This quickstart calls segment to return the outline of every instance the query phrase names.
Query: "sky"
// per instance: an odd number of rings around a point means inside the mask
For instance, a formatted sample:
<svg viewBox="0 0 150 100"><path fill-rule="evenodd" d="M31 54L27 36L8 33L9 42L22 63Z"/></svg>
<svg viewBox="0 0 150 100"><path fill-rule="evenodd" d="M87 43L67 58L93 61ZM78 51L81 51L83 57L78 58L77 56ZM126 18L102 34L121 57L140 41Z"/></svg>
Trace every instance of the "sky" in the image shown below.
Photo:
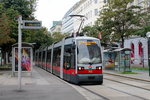
<svg viewBox="0 0 150 100"><path fill-rule="evenodd" d="M36 19L39 19L37 20L42 21L42 26L47 27L49 30L52 25L52 21L57 21L62 20L62 19L65 14L73 5L79 1L80 0L38 0L37 3L37 5L35 15Z"/></svg>

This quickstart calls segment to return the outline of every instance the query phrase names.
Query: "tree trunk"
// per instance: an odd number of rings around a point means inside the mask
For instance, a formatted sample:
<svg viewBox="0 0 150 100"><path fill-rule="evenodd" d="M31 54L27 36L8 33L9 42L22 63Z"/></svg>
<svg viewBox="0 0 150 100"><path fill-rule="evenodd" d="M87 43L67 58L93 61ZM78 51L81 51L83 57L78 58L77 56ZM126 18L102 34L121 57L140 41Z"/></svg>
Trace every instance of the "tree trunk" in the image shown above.
<svg viewBox="0 0 150 100"><path fill-rule="evenodd" d="M6 52L3 52L2 55L2 65L5 64L6 64Z"/></svg>
<svg viewBox="0 0 150 100"><path fill-rule="evenodd" d="M124 38L125 37L121 36L121 48L124 48Z"/></svg>
<svg viewBox="0 0 150 100"><path fill-rule="evenodd" d="M1 50L0 57L0 64L2 67L2 52Z"/></svg>
<svg viewBox="0 0 150 100"><path fill-rule="evenodd" d="M6 57L5 61L6 59L6 64L8 64L8 52L5 53L6 55L5 59Z"/></svg>

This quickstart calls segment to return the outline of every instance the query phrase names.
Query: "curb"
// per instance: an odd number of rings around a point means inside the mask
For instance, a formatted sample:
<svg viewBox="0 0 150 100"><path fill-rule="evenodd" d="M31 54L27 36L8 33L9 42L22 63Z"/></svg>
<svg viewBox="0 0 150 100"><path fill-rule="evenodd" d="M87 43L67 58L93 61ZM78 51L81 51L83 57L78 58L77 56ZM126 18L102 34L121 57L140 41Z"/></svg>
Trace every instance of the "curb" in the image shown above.
<svg viewBox="0 0 150 100"><path fill-rule="evenodd" d="M127 78L137 80L143 81L150 82L150 80L147 80L139 78L127 76L122 75L113 73L105 72L102 73L106 74L116 76Z"/></svg>

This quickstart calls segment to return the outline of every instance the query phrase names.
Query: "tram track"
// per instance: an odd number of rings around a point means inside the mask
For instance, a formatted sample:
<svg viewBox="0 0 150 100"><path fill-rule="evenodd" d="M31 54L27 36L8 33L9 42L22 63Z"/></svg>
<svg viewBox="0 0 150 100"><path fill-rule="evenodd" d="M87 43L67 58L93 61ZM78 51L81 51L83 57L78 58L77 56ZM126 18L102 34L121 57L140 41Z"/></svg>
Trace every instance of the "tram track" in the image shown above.
<svg viewBox="0 0 150 100"><path fill-rule="evenodd" d="M110 78L105 78L104 76L104 79L109 81L116 82L120 84L126 85L129 86L134 87L138 89L143 89L141 90L149 92L150 90L150 88L147 87L147 88L140 86L138 86L138 84L136 86L135 82L138 83L145 84L148 85L149 83L149 81L145 81L136 79L133 78L133 79L125 77L117 76L116 77L122 78L129 81L132 81L134 80L133 84L134 83L133 85L132 82L130 83L132 84L128 83L127 82L126 80L125 82L123 81L114 80ZM105 86L105 81L103 86L113 90L120 92L124 94L126 94L139 99L142 100L150 100L150 98L148 99L139 95L137 95L133 93L134 94L130 93L126 92L127 91L122 90L112 87L106 86L108 85ZM81 86L81 88L83 88L88 91L90 91L90 92L95 94L100 97L101 97L105 100L112 100L106 96L102 95L98 93L94 92L94 90L88 88L88 86Z"/></svg>
<svg viewBox="0 0 150 100"><path fill-rule="evenodd" d="M133 98L136 98L136 100L150 100L139 95L137 95L133 93L134 94L130 93L129 93L126 91L121 90L117 88L108 86L109 85L104 82L104 84L102 85L83 85L85 84L81 85L75 85L71 83L65 81L55 76L53 76L64 83L65 83L69 85L75 89L76 90L88 100L115 100L117 99L112 99L110 95L111 94L104 93L102 92L104 91L100 92L102 89L107 90L109 89L111 91L115 91L119 93L121 93L125 95L127 95ZM150 89L147 89L140 87L128 84L126 84L122 82L120 82L113 80L105 78L104 78L105 80L113 82L117 82L117 83L125 85L129 85L129 86L138 88L148 91L150 91ZM131 100L133 99L128 99ZM118 98L117 100L119 100Z"/></svg>
<svg viewBox="0 0 150 100"><path fill-rule="evenodd" d="M150 89L145 88L138 86L130 84L123 82L111 79L105 78L104 79L112 81L123 84L131 86L145 90L146 90L150 91Z"/></svg>
<svg viewBox="0 0 150 100"><path fill-rule="evenodd" d="M68 82L64 80L63 80L60 78L54 75L51 74L53 73L50 73L44 70L41 70L47 73L45 74L50 74L54 77L52 78L55 78L64 83L67 84L75 89L80 93L88 100L94 100L92 99L82 92L78 90L80 89L78 88L81 88L86 91L88 91L90 95L93 94L97 96L98 97L100 97L97 99L102 100L111 100L109 98L105 97L104 96L93 91L83 86L76 85ZM42 77L44 75L38 70L37 70ZM45 80L47 80L49 83L49 81L46 77Z"/></svg>
<svg viewBox="0 0 150 100"><path fill-rule="evenodd" d="M116 80L112 78L104 77L105 80L108 80L119 83L131 86L145 90L150 91L150 88L146 88L139 86L135 84L129 83L122 81ZM132 78L124 77L113 75L109 75L111 76L115 77L114 76L119 78L132 81L132 80L138 82L138 83L142 83L145 82L145 84L149 84L150 82L136 79Z"/></svg>
<svg viewBox="0 0 150 100"><path fill-rule="evenodd" d="M79 86L82 88L90 92L95 95L96 95L104 100L110 100L110 99L102 95L91 90L83 86Z"/></svg>
<svg viewBox="0 0 150 100"><path fill-rule="evenodd" d="M98 96L104 100L112 100L110 97L108 98L108 96L105 96L99 93L94 92L94 90L88 88L88 86L85 87L85 86L80 86L80 88L82 88ZM140 100L150 100L146 98L137 95L134 95L134 94L130 94L131 93L125 92L125 91L121 91L122 90L116 89L112 87L106 87L110 89L111 89L119 92L140 99ZM106 94L107 95L107 94ZM114 100L114 99L113 100Z"/></svg>
<svg viewBox="0 0 150 100"><path fill-rule="evenodd" d="M121 92L129 95L135 97L139 98L143 100L149 100L140 96L134 95L127 92L122 91L111 87L108 87L119 92Z"/></svg>

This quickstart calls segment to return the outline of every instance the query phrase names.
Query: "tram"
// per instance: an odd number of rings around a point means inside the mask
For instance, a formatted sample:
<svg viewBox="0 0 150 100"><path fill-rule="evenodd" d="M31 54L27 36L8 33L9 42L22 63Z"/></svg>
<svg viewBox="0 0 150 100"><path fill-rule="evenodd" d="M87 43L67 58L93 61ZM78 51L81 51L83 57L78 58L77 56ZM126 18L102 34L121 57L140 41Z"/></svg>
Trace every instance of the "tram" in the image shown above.
<svg viewBox="0 0 150 100"><path fill-rule="evenodd" d="M35 55L35 62L36 66L38 66L51 73L65 80L73 83L78 84L82 82L95 82L99 84L102 84L103 82L102 63L102 56L101 47L99 39L91 37L83 36L78 36L76 37L68 37L64 38L60 41L56 43L54 43L48 47L36 50Z"/></svg>

